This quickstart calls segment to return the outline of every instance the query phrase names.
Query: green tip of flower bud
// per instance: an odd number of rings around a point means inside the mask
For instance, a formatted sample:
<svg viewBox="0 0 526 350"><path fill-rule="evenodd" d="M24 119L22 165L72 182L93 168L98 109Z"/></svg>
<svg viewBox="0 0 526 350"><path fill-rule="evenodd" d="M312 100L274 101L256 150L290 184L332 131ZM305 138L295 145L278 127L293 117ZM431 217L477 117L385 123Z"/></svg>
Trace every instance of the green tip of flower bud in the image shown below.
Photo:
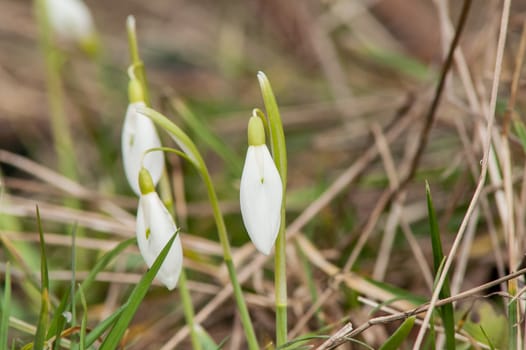
<svg viewBox="0 0 526 350"><path fill-rule="evenodd" d="M257 146L265 144L265 131L263 123L260 118L256 116L252 116L249 121L248 128L248 142L249 146Z"/></svg>
<svg viewBox="0 0 526 350"><path fill-rule="evenodd" d="M130 103L132 103L144 101L144 96L141 84L138 80L139 79L132 78L129 82L128 89L129 99Z"/></svg>
<svg viewBox="0 0 526 350"><path fill-rule="evenodd" d="M88 36L84 38L80 41L80 46L81 48L89 57L94 58L100 53L100 48L101 50L99 38L96 33L93 33Z"/></svg>
<svg viewBox="0 0 526 350"><path fill-rule="evenodd" d="M142 167L139 173L139 185L142 196L155 191L155 187L151 176L149 172L146 168Z"/></svg>

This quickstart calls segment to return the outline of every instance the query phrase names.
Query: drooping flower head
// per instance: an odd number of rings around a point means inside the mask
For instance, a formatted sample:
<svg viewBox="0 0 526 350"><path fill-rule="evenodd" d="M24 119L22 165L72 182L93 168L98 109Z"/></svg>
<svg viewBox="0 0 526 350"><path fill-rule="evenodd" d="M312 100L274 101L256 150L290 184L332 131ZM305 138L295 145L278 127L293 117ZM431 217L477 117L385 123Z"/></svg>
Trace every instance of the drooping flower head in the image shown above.
<svg viewBox="0 0 526 350"><path fill-rule="evenodd" d="M141 193L137 214L136 231L138 247L148 267L151 267L162 250L177 230L174 220L161 200L155 190L153 182L148 170L144 168L140 169L139 181ZM181 272L183 261L183 255L180 237L178 234L156 276L170 291L176 287Z"/></svg>
<svg viewBox="0 0 526 350"><path fill-rule="evenodd" d="M252 116L249 121L248 130L248 140L249 146L247 152L240 185L240 204L243 221L251 240L259 251L266 255L270 253L279 231L281 217L280 213L283 194L283 185L278 171L265 143L265 133L263 124L260 118L256 116Z"/></svg>
<svg viewBox="0 0 526 350"><path fill-rule="evenodd" d="M140 192L138 180L141 167L145 167L150 173L154 184L157 184L161 177L164 167L164 156L163 152L156 151L145 154L149 149L161 147L160 139L153 123L150 119L137 111L137 108L145 106L141 85L137 79L131 78L129 85L129 93L130 103L127 110L122 132L121 142L124 167L125 172L128 182L136 194L140 196Z"/></svg>

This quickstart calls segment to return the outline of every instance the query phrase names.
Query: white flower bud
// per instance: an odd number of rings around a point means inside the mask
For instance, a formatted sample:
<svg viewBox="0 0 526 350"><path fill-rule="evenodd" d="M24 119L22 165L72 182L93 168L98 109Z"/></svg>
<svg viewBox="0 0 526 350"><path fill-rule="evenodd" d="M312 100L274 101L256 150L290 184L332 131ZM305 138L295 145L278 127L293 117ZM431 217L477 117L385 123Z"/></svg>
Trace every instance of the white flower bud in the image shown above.
<svg viewBox="0 0 526 350"><path fill-rule="evenodd" d="M82 46L87 44L95 39L96 35L92 16L90 11L84 2L80 0L46 0L47 14L50 24L55 33L64 41L74 42Z"/></svg>
<svg viewBox="0 0 526 350"><path fill-rule="evenodd" d="M258 250L264 254L269 254L275 241L279 231L281 218L280 214L282 201L283 191L282 182L277 169L266 145L262 144L259 145L249 145L246 157L240 185L240 202L241 212L244 224L251 239Z"/></svg>
<svg viewBox="0 0 526 350"><path fill-rule="evenodd" d="M137 112L137 107L145 106L143 101L130 103L127 110L122 132L122 153L125 173L128 181L134 192L140 197L140 193L138 179L139 172L141 168L141 160L143 165L150 173L154 184L156 185L160 179L164 168L164 153L160 151L155 151L144 155L146 151L152 148L156 148L161 147L161 143L153 122L147 117Z"/></svg>
<svg viewBox="0 0 526 350"><path fill-rule="evenodd" d="M162 250L177 230L176 226L172 217L160 199L156 192L150 192L140 196L137 214L136 231L138 247L148 267L151 267ZM156 276L170 291L176 287L182 269L183 259L183 253L179 234L175 239L167 255Z"/></svg>

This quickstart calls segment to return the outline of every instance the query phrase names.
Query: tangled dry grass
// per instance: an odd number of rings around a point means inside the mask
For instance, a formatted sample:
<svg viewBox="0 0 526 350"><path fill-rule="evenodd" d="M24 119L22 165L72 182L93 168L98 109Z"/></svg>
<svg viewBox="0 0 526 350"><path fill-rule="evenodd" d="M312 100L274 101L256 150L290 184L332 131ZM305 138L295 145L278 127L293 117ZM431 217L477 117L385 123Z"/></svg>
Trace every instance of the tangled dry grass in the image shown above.
<svg viewBox="0 0 526 350"><path fill-rule="evenodd" d="M126 105L126 68L129 62L124 22L130 12L137 17L140 42L156 105L184 126L182 118L173 112L173 106L183 100L235 154L231 163L221 158L202 141L198 142L212 170L235 249L234 258L261 344L270 344L274 333L272 259L255 253L241 225L237 198L239 175L235 166L245 152L245 123L253 107L262 106L254 73L263 69L272 81L281 109L289 152L288 236L289 339L308 334L333 335L328 339L310 339L311 347L353 349L363 346L347 340L350 335L375 348L381 345L405 317L418 313L417 323L426 322L427 301L437 305L424 181L430 184L451 280L452 301L468 320L488 303L495 309L486 319L505 312L511 297L521 300L517 328L524 332L522 293L523 256L526 246L526 200L525 151L513 125L524 118L524 78L522 70L526 37L526 1L493 1L473 4L467 11L464 31L458 31L463 2L433 1L232 1L89 1L105 50L97 63L74 50L64 57L62 83L68 120L73 132L79 181L73 181L58 173L49 123L43 66L30 1L7 0L0 4L0 98L1 230L0 271L12 261L18 317L32 323L37 315L34 296L28 295L23 283L39 269L31 255L37 245L34 207L39 206L50 253L50 276L57 296L70 284L71 225L85 231L74 243L85 260L74 276L81 281L97 257L134 233L134 199L124 180L120 159L120 129ZM196 318L218 343L226 338L226 348L244 349L244 340L205 193L196 174L176 157L169 158L178 214L184 229L185 265L188 269ZM178 296L153 287L140 309L126 337L130 349L166 349L190 347ZM116 309L144 271L136 249L129 249L106 272L99 274L97 288L89 293L89 322L97 323ZM405 346L419 348L418 326ZM459 328L458 338L476 344L472 334ZM63 204L73 197L82 204L78 209Z"/></svg>

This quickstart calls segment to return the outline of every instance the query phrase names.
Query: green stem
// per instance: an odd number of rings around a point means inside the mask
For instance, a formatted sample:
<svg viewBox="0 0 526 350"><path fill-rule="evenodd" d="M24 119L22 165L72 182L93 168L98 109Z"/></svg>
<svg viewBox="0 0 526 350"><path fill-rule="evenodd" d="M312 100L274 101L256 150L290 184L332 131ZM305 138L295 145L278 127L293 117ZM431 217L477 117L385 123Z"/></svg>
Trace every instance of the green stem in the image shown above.
<svg viewBox="0 0 526 350"><path fill-rule="evenodd" d="M136 32L135 18L132 16L128 16L127 21L127 25L128 41L130 52L130 56L132 63L134 73L137 78L141 83L143 90L144 98L146 106L151 106L151 102L150 98L149 91L147 84L146 74L143 61L141 60L138 49L138 44Z"/></svg>
<svg viewBox="0 0 526 350"><path fill-rule="evenodd" d="M187 284L186 271L183 265L178 284L186 322L190 329L190 333L193 350L200 350L202 349L196 329L194 318L195 314L191 297ZM168 175L165 168L161 177L159 184L161 197L163 202L174 218L175 221L172 192Z"/></svg>
<svg viewBox="0 0 526 350"><path fill-rule="evenodd" d="M185 316L186 322L190 329L191 340L193 349L196 350L200 350L202 349L198 334L197 334L195 325L194 318L195 313L187 284L186 272L184 266L180 273L179 284L178 288L180 292L181 298L183 305L183 311Z"/></svg>
<svg viewBox="0 0 526 350"><path fill-rule="evenodd" d="M237 275L233 264L231 250L227 232L223 217L219 207L219 203L214 189L213 184L207 169L203 161L202 164L201 173L207 189L210 203L211 203L214 217L218 231L219 238L223 251L224 260L228 270L230 279L233 287L234 295L240 315L242 324L243 325L249 349L254 350L260 349L259 348L257 340L249 313L243 295L241 287L237 279Z"/></svg>
<svg viewBox="0 0 526 350"><path fill-rule="evenodd" d="M128 39L130 51L130 55L133 67L133 71L136 77L141 83L146 106L151 106L144 64L140 58L136 33L135 20L133 16L129 16L127 20L127 25ZM202 349L196 329L194 318L195 314L192 301L188 287L184 265L179 278L178 286L180 293L183 306L183 310L187 324L190 329L191 340L193 349L198 350ZM159 183L161 197L164 204L175 219L173 208L173 200L170 180L165 168Z"/></svg>
<svg viewBox="0 0 526 350"><path fill-rule="evenodd" d="M74 180L78 178L77 173L72 139L63 107L63 95L61 78L60 73L60 66L59 53L54 47L52 41L52 33L47 14L47 10L45 0L35 0L35 14L38 22L39 38L40 47L45 57L46 77L47 91L51 120L52 135L55 149L58 159L58 167L62 174Z"/></svg>
<svg viewBox="0 0 526 350"><path fill-rule="evenodd" d="M518 316L519 310L517 302L517 299L514 299L509 303L508 308L509 338L508 349L513 350L519 349L518 344L519 344L518 337L519 332L518 331L519 318ZM517 282L516 278L508 281L508 293L512 298L516 295L517 291Z"/></svg>
<svg viewBox="0 0 526 350"><path fill-rule="evenodd" d="M276 316L276 345L279 346L287 343L287 288L286 265L286 201L287 165L287 159L285 138L279 109L269 81L263 71L257 74L267 114L269 120L268 125L272 152L274 161L281 177L283 188L283 197L281 205L281 217L279 233L276 240L275 257L275 294Z"/></svg>
<svg viewBox="0 0 526 350"><path fill-rule="evenodd" d="M164 204L170 213L175 213L174 208L174 200L172 194L172 190L169 177L166 168L164 168L163 172L159 181L158 185L160 196ZM174 216L174 220L176 215L171 215Z"/></svg>
<svg viewBox="0 0 526 350"><path fill-rule="evenodd" d="M171 136L185 154L185 158L199 171L207 189L209 200L211 204L215 221L217 227L219 240L223 251L224 260L228 270L230 279L233 287L234 294L247 340L249 349L255 350L259 348L253 327L243 295L241 287L237 279L235 268L233 264L230 245L226 228L214 187L206 165L193 141L175 124L163 115L153 109L144 107L138 110L151 119Z"/></svg>
<svg viewBox="0 0 526 350"><path fill-rule="evenodd" d="M39 44L45 59L46 81L46 86L51 126L51 130L54 147L57 157L58 168L59 172L74 181L79 180L74 149L74 145L67 117L64 108L64 100L61 73L60 74L61 66L60 52L54 47L53 42L52 29L47 15L46 0L35 0L34 4L35 14L38 24L39 40ZM78 267L82 269L88 265L90 258L85 250L80 250L78 253L79 262ZM81 202L76 198L64 198L64 205L76 209L81 209ZM81 237L85 236L85 230L80 227L77 231L77 235Z"/></svg>
<svg viewBox="0 0 526 350"><path fill-rule="evenodd" d="M285 216L284 209L282 206L281 213L281 220L280 229L276 241L275 264L275 293L276 315L276 346L284 345L287 341L287 288L286 265L286 253Z"/></svg>

